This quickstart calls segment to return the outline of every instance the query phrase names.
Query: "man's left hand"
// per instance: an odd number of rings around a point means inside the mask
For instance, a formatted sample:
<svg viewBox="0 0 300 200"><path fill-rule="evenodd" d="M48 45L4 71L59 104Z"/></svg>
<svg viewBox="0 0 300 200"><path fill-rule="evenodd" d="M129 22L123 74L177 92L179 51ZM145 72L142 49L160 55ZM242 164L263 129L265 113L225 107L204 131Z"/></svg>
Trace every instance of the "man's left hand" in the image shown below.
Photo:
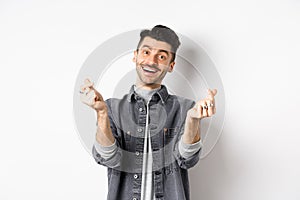
<svg viewBox="0 0 300 200"><path fill-rule="evenodd" d="M211 90L209 89L207 90L208 94L207 98L204 99L197 102L193 108L188 111L188 117L199 119L199 120L206 117L210 117L216 113L216 108L214 96L217 94L217 90L215 89Z"/></svg>

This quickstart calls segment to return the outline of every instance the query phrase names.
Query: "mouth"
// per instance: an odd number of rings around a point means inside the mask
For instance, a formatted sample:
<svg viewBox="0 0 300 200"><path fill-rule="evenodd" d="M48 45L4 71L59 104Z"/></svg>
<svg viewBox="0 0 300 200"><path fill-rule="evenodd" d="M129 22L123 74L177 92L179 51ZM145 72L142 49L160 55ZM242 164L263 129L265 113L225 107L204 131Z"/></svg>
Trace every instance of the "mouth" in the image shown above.
<svg viewBox="0 0 300 200"><path fill-rule="evenodd" d="M143 65L142 64L142 68L144 72L148 73L152 73L153 74L159 71L159 70L154 68Z"/></svg>

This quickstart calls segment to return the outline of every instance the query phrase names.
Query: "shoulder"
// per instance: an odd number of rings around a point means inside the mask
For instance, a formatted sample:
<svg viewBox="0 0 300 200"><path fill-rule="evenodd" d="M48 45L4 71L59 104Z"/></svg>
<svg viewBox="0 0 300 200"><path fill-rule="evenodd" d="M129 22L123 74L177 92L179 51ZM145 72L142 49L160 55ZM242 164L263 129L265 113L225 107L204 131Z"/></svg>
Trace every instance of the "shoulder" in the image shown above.
<svg viewBox="0 0 300 200"><path fill-rule="evenodd" d="M195 105L195 101L187 98L185 97L180 96L176 95L172 95L170 94L168 98L168 102L178 103L180 106L180 107L189 109L190 108L194 106Z"/></svg>
<svg viewBox="0 0 300 200"><path fill-rule="evenodd" d="M128 94L125 95L121 98L109 98L105 100L106 103L108 107L111 111L115 111L119 109L120 107L124 106L129 105L128 96Z"/></svg>
<svg viewBox="0 0 300 200"><path fill-rule="evenodd" d="M126 94L121 98L109 98L104 101L109 105L107 106L114 105L118 105L126 103L128 104L131 100L132 95L133 97L134 89L134 85L132 85L128 93Z"/></svg>

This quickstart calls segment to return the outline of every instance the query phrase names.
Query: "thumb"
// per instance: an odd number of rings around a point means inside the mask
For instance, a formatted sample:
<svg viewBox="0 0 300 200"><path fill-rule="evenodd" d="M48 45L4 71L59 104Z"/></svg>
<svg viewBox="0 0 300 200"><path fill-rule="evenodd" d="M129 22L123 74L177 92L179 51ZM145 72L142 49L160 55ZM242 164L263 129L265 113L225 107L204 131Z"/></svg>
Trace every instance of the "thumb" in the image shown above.
<svg viewBox="0 0 300 200"><path fill-rule="evenodd" d="M217 89L213 89L212 92L214 96L217 94Z"/></svg>
<svg viewBox="0 0 300 200"><path fill-rule="evenodd" d="M212 90L208 89L207 91L209 96L212 97L213 97L217 94L217 90L215 89Z"/></svg>
<svg viewBox="0 0 300 200"><path fill-rule="evenodd" d="M86 86L90 87L94 85L94 83L88 78L86 78L84 82Z"/></svg>

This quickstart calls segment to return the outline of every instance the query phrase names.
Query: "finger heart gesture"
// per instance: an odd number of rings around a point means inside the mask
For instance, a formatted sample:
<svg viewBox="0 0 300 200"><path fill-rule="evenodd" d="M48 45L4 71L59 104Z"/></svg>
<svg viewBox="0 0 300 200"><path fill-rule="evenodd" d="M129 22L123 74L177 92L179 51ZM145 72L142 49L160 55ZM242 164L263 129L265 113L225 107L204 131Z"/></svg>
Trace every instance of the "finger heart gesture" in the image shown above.
<svg viewBox="0 0 300 200"><path fill-rule="evenodd" d="M215 89L211 90L209 89L207 90L208 94L207 98L204 99L197 102L193 108L188 111L188 115L193 118L201 119L206 117L210 117L216 113L216 108L214 96L217 94L217 90Z"/></svg>
<svg viewBox="0 0 300 200"><path fill-rule="evenodd" d="M82 85L79 92L80 94L80 98L82 102L98 111L101 110L106 110L106 106L102 96L93 86L94 86L93 82L92 82L88 79L87 78L84 82L84 85Z"/></svg>

